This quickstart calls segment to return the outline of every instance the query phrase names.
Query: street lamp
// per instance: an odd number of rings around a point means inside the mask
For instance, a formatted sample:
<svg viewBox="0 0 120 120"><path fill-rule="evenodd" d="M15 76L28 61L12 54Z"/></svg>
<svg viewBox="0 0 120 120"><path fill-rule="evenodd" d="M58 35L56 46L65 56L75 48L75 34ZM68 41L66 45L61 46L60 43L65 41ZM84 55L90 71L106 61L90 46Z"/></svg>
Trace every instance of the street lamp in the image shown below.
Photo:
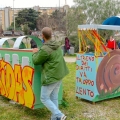
<svg viewBox="0 0 120 120"><path fill-rule="evenodd" d="M60 0L59 1L59 12L60 10Z"/></svg>
<svg viewBox="0 0 120 120"><path fill-rule="evenodd" d="M14 1L16 0L13 0L13 15L14 27L14 32L15 30L15 21L14 10Z"/></svg>

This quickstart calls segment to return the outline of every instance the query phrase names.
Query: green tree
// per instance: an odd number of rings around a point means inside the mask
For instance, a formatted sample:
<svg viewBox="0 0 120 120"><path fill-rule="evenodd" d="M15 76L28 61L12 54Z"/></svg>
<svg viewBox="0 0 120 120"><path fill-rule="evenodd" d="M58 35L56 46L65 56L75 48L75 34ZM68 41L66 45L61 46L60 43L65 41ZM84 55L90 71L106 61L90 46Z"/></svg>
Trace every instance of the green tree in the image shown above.
<svg viewBox="0 0 120 120"><path fill-rule="evenodd" d="M27 24L26 23L23 27L23 31L25 35L28 35L29 33L30 28L29 28Z"/></svg>
<svg viewBox="0 0 120 120"><path fill-rule="evenodd" d="M14 23L12 21L12 24L6 29L9 30L14 30ZM17 24L15 26L15 30L22 30L20 26Z"/></svg>
<svg viewBox="0 0 120 120"><path fill-rule="evenodd" d="M66 20L66 36L70 36L71 35L75 32L76 35L77 28L79 24L84 24L85 20L85 16L82 12L81 8L76 6L72 6L74 7L70 8L66 14L66 15L64 19Z"/></svg>
<svg viewBox="0 0 120 120"><path fill-rule="evenodd" d="M101 0L74 0L75 4L72 8L70 8L67 14L65 20L66 18L66 26L67 30L66 28L67 36L68 36L72 39L74 38L70 36L72 36L76 35L77 37L77 31L78 25L85 24L102 24L103 21L109 17L118 15L119 13L120 15L120 1L116 0L103 0L105 1ZM109 31L101 31L103 30L99 31L99 32L103 38L106 37L107 37L113 32ZM74 39L73 42L77 43L78 42L74 41L78 39Z"/></svg>
<svg viewBox="0 0 120 120"><path fill-rule="evenodd" d="M120 1L116 0L103 0L105 1L101 0L88 0L90 1L86 0L74 0L75 4L76 4L75 7L79 7L82 11L83 14L84 12L85 18L85 23L88 24L100 24L107 18L111 16L115 16L119 14L120 12Z"/></svg>
<svg viewBox="0 0 120 120"><path fill-rule="evenodd" d="M24 9L20 11L19 11L18 15L15 20L17 26L19 26L27 24L30 29L33 30L36 28L36 21L40 14L40 12L34 11L36 10L29 8L31 9Z"/></svg>

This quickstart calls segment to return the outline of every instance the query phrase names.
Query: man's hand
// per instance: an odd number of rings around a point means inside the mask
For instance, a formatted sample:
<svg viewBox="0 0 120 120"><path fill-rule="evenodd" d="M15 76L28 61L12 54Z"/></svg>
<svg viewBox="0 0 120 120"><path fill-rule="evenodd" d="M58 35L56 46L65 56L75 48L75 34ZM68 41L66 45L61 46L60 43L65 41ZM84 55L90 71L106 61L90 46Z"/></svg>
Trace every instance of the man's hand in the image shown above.
<svg viewBox="0 0 120 120"><path fill-rule="evenodd" d="M33 54L34 53L38 52L39 49L38 48L34 48L33 50Z"/></svg>

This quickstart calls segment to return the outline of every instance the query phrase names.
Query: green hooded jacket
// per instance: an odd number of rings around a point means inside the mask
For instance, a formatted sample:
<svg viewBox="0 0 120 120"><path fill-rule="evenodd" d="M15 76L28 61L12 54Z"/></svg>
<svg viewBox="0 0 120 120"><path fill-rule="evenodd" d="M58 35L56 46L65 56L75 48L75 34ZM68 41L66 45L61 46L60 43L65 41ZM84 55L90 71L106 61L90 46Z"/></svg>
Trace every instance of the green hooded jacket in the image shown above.
<svg viewBox="0 0 120 120"><path fill-rule="evenodd" d="M61 47L61 43L55 40L50 40L46 42L45 42L43 46L41 47L39 51L33 54L33 61L34 65L42 65L41 78L41 82L43 86L51 84L63 79L69 72L64 59L63 56L63 55L60 45Z"/></svg>

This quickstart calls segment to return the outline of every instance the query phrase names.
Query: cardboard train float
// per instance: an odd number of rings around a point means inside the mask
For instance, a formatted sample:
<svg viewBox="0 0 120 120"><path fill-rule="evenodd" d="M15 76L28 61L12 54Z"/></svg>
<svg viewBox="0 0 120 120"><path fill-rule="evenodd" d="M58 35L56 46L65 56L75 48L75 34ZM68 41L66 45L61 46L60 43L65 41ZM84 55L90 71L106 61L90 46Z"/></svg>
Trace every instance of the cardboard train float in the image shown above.
<svg viewBox="0 0 120 120"><path fill-rule="evenodd" d="M110 25L97 25L93 24L95 25L79 25L78 28L79 43L80 49L79 53L77 55L77 59L76 64L77 62L76 69L76 97L84 99L90 101L95 102L99 101L116 97L120 96L120 49L116 49L112 50L107 49L103 42L102 37L103 36L100 36L98 31L101 30L113 30L118 31L120 30L120 26ZM86 40L90 40L94 45L95 52L91 53L87 53L86 50L87 48L83 50L82 47L82 46L86 46Z"/></svg>
<svg viewBox="0 0 120 120"><path fill-rule="evenodd" d="M32 61L32 49L27 49L26 44L24 44L23 39L28 38L32 38L37 44L37 46L41 47L42 45L42 43L40 39L34 36L21 36L17 38L1 38L0 41L0 94L8 98L25 106L32 109L35 109L44 107L40 100L41 82L41 65L37 65L35 66ZM61 103L62 99L62 84L59 93L59 104ZM14 43L13 47L10 47L9 42L7 41L12 40Z"/></svg>
<svg viewBox="0 0 120 120"><path fill-rule="evenodd" d="M76 61L76 97L95 102L115 97L120 96L120 50L116 49L111 51L104 45L102 36L99 35L98 30L120 30L120 26L116 25L79 25L78 27L79 45L80 46ZM41 47L42 43L40 39L34 36L21 36L17 38L1 38L0 41L0 95L4 96L27 107L33 109L42 108L45 106L41 103L40 99L41 83L41 65L34 65L32 61L32 49L28 49L24 43L23 40L26 38L30 38L34 40L36 42L37 46ZM95 49L95 53L86 53L87 49L86 45L86 40L90 40L94 45ZM59 91L59 104L61 104L62 100L63 93L62 88L62 84ZM14 43L12 47L11 46L8 41L10 40ZM109 21L107 21L107 24L109 24ZM116 22L116 18L115 16L115 20Z"/></svg>

